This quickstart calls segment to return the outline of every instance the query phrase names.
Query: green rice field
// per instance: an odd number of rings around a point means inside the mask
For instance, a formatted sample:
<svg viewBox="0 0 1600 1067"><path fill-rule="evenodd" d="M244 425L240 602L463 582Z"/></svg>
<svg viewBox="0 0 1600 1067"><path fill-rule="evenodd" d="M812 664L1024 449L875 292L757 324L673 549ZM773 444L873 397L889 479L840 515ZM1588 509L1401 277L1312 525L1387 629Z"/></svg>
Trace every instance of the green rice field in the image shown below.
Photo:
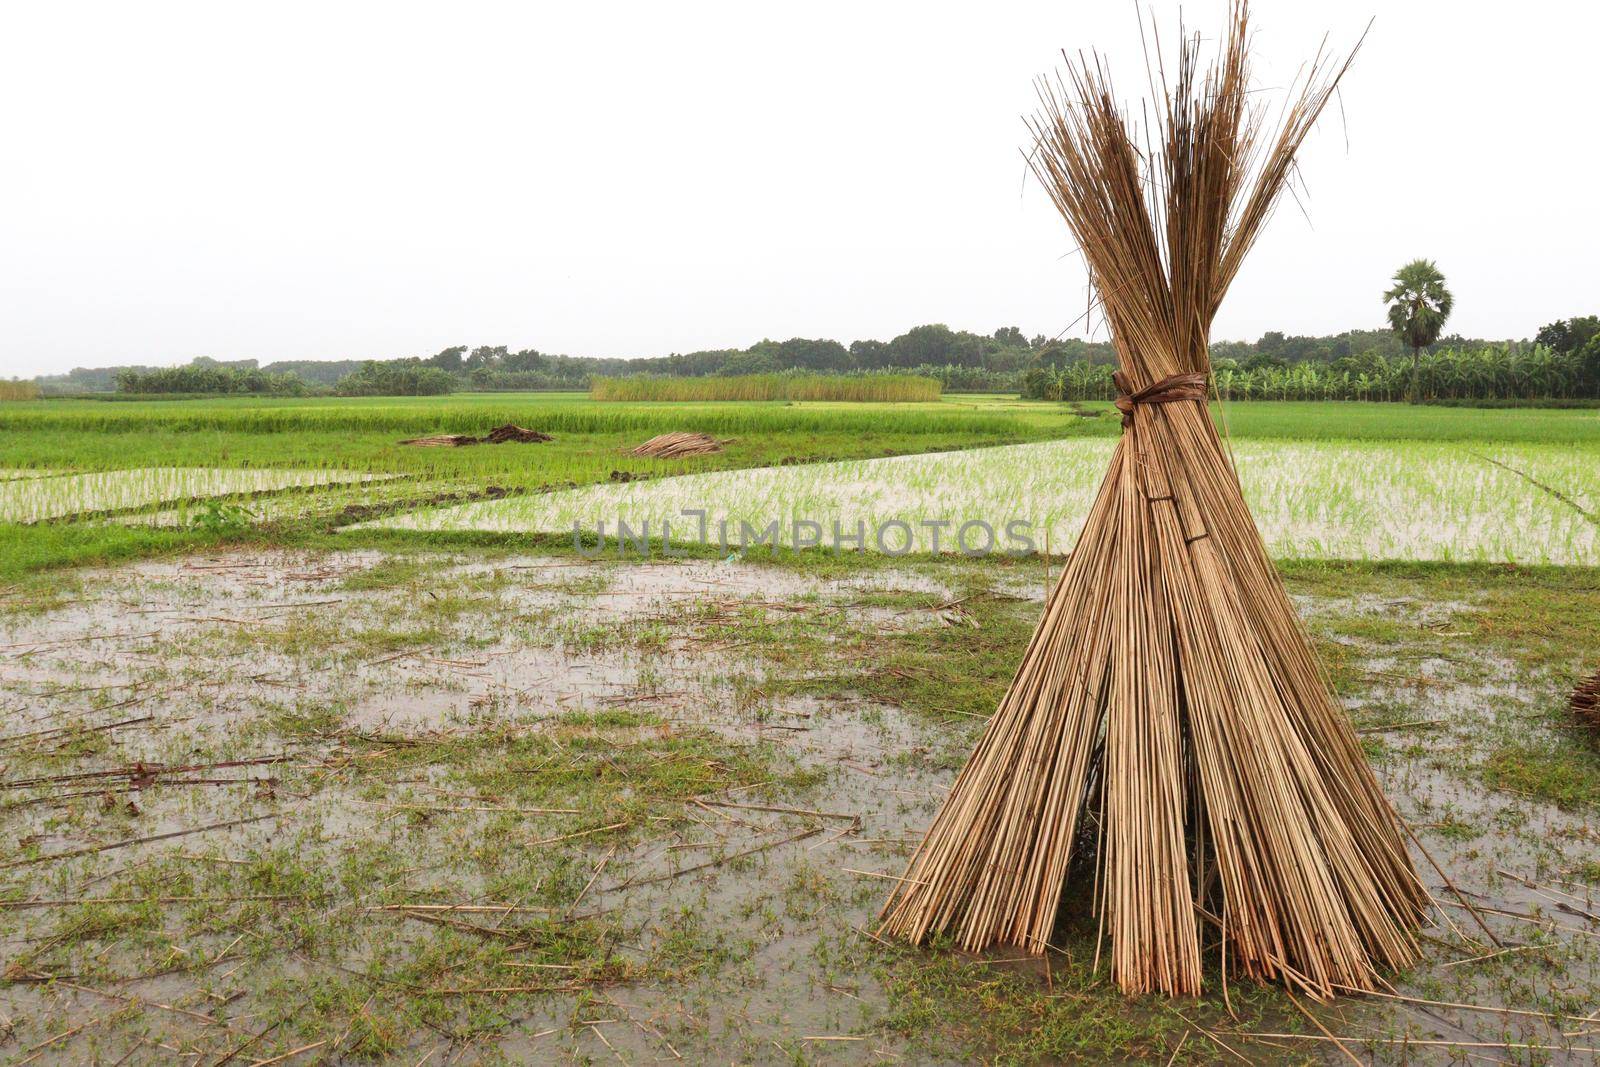
<svg viewBox="0 0 1600 1067"><path fill-rule="evenodd" d="M1329 1032L1372 1064L1590 1062L1600 988L1600 743L1575 727L1565 700L1600 648L1600 412L1246 402L1217 410L1251 506L1384 791L1418 836L1418 866L1435 896L1421 963L1386 977L1394 994L1313 1004L1208 965L1204 995L1180 1001L1125 997L1110 978L1091 915L1065 908L1044 958L899 945L874 935L874 915L1007 686L1120 432L1113 408L958 395L914 402L599 401L573 393L421 398L0 402L0 851L0 1063L631 1063L1348 1064ZM961 525L1019 520L1035 554L962 555ZM571 525L652 526L651 554L573 549ZM424 449L401 441L440 432L478 435L507 422L552 434L549 442ZM667 461L631 455L632 447L666 430L698 430L722 441L721 452ZM902 522L887 547L835 554L826 540L837 521L845 532ZM663 518L680 546L698 526L688 508L734 540L673 558L659 546ZM740 548L738 526L776 523L780 545ZM818 523L822 547L793 552L795 518Z"/></svg>
<svg viewBox="0 0 1600 1067"><path fill-rule="evenodd" d="M156 545L264 535L294 541L346 528L345 540L365 530L428 540L473 533L508 537L570 533L572 522L659 523L686 507L705 509L712 524L810 519L823 525L905 521L913 528L912 550L932 549L933 522L1027 522L1035 549L1068 549L1120 424L1110 404L1046 404L999 396L951 395L932 402L615 402L574 394L472 394L449 397L0 402L0 543L13 546L0 573L146 551ZM1600 414L1584 410L1409 408L1386 404L1241 403L1217 409L1273 551L1285 558L1464 560L1533 563L1593 563ZM438 433L480 434L507 422L551 433L550 443L419 449L401 441ZM632 446L668 430L699 430L725 442L716 454L670 460L633 456ZM237 505L220 524L215 500Z"/></svg>
<svg viewBox="0 0 1600 1067"><path fill-rule="evenodd" d="M708 524L713 542L741 546L776 520L778 543L833 545L839 532L860 536L863 522L869 551L1070 550L1106 469L1112 442L1099 438L956 452L716 473L468 503L378 519L367 527L402 530L596 534L604 525L615 541L623 525L631 533L677 529L680 541ZM1600 466L1593 455L1559 447L1497 444L1482 453L1439 442L1298 442L1246 439L1234 447L1239 476L1270 551L1280 558L1428 560L1593 565L1600 561L1600 525L1588 517L1600 509ZM1562 486L1560 498L1543 486Z"/></svg>
<svg viewBox="0 0 1600 1067"><path fill-rule="evenodd" d="M43 470L27 472L0 482L0 523L26 523L134 510L164 503L249 495L304 488L381 480L391 475L329 469L282 470L214 467L208 468L139 468L78 473Z"/></svg>

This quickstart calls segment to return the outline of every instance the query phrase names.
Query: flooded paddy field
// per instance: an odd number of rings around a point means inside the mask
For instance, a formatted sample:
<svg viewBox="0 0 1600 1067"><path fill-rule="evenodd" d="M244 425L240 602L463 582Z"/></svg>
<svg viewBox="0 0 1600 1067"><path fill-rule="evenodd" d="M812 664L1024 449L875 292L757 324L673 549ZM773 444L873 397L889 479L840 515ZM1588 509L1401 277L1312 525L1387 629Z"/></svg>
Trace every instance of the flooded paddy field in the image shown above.
<svg viewBox="0 0 1600 1067"><path fill-rule="evenodd" d="M643 483L607 484L411 511L371 521L371 527L426 532L475 531L571 534L576 527L593 539L602 526L614 541L623 523L634 534L649 529L658 542L667 523L679 540L696 537L736 545L775 524L779 543L794 545L801 537L830 546L838 536L861 536L868 551L904 552L1069 549L1077 536L1107 468L1114 441L1095 437L973 450L697 474ZM1600 562L1600 452L1531 444L1473 445L1415 441L1343 441L1241 440L1231 445L1242 487L1269 549L1278 558L1437 560L1593 565Z"/></svg>
<svg viewBox="0 0 1600 1067"><path fill-rule="evenodd" d="M1422 965L1394 978L1395 995L1312 1004L1211 973L1201 1000L1126 999L1109 980L1083 900L1070 901L1046 957L909 948L875 938L874 914L1009 679L1047 587L1040 560L815 556L778 561L612 561L498 552L235 548L56 574L0 602L0 934L0 1059L33 1063L500 1062L1349 1062L1586 1062L1600 1024L1600 748L1563 716L1564 695L1600 644L1600 578L1588 569L1291 564L1288 581L1391 799L1415 830L1418 867L1439 901Z"/></svg>
<svg viewBox="0 0 1600 1067"><path fill-rule="evenodd" d="M284 490L381 481L393 475L331 470L269 470L254 468L207 468L153 467L147 468L93 472L23 470L0 472L0 523L32 523L62 518L105 514L168 504L180 504L220 497L237 497Z"/></svg>

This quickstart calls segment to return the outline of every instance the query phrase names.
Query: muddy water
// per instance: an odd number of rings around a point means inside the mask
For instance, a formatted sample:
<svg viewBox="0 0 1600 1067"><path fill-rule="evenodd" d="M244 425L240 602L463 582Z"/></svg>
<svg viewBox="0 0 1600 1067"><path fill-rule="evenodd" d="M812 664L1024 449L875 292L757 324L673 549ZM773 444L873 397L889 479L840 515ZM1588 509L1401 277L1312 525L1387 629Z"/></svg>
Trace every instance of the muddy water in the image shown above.
<svg viewBox="0 0 1600 1067"><path fill-rule="evenodd" d="M620 986L600 992L619 1021L572 1026L571 998L547 998L499 1035L499 1050L512 1059L612 1054L656 1058L669 1049L740 1049L758 1061L780 1046L811 1059L875 1060L899 1047L891 1037L844 1041L884 1004L877 982L855 974L833 989L819 987L812 956L823 941L858 937L887 881L838 871L897 872L910 839L929 818L948 776L889 762L928 743L928 726L893 708L801 697L750 697L769 669L726 634L706 638L705 626L818 612L879 630L937 624L932 615L859 606L862 595L885 592L949 593L924 576L871 574L826 581L761 566L700 563L625 565L527 558L492 562L432 556L419 562L423 575L386 589L362 581L385 561L379 554L263 552L149 563L84 575L82 596L49 612L13 615L0 622L0 747L29 751L28 777L88 773L135 764L200 765L222 760L271 761L192 773L213 779L202 788L139 787L124 775L8 791L5 833L35 853L56 854L252 816L265 796L288 802L274 818L39 867L70 874L49 887L14 875L9 895L33 899L82 895L149 860L202 851L219 863L283 847L339 850L373 838L406 847L385 804L326 783L307 791L295 770L324 758L336 735L442 738L509 726L530 729L574 711L640 710L669 723L776 751L780 767L815 769L827 785L789 805L822 815L699 805L683 828L611 857L610 871L583 899L586 913L698 914L723 941L745 945L736 980ZM31 1044L101 1017L106 997L28 983L0 987L0 1010ZM0 912L4 959L26 971L54 936L48 908ZM189 975L158 975L117 986L143 999L185 1006L154 1022L183 1031L184 1011L211 1011ZM417 864L419 885L448 858L451 830ZM153 1061L159 1054L107 1026L106 1045ZM429 800L427 775L407 779L408 801ZM749 851L751 858L678 875L686 867ZM812 913L774 925L768 916L798 907ZM803 903L817 886L831 896L826 908ZM450 886L471 896L484 888L458 876ZM274 970L276 982L296 980L291 960ZM647 922L635 951L645 953L652 932ZM259 991L245 983L241 1003L252 1003ZM418 1034L413 1061L430 1047ZM315 723L286 733L285 721Z"/></svg>
<svg viewBox="0 0 1600 1067"><path fill-rule="evenodd" d="M468 804L434 768L394 772L379 795L340 774L352 761L495 730L540 730L577 712L639 711L673 729L698 730L771 754L774 768L812 770L819 785L779 797L730 793L685 807L685 816L614 850L580 841L559 845L594 872L577 908L581 915L630 918L621 955L645 960L687 915L733 962L678 977L510 1000L492 1039L462 1044L421 1026L406 1034L394 1062L505 1059L878 1062L898 1056L928 1062L882 1024L890 1005L880 980L853 949L952 779L950 754L970 743L976 722L943 723L871 701L786 695L766 683L841 667L841 663L777 664L757 654L740 627L824 618L845 634L940 625L936 612L861 605L872 593L918 593L932 603L950 599L964 572L891 567L832 580L750 563L647 563L451 556L391 558L373 552L250 552L148 563L86 574L78 598L46 612L0 617L0 780L90 773L140 762L191 765L227 760L271 761L192 772L206 784L141 787L125 778L62 781L0 794L0 830L12 855L57 854L271 812L274 818L0 873L0 897L41 901L95 895L161 860L225 865L281 848L333 862L374 841L396 855L400 886L486 904L495 891L456 861L482 831L479 816L433 817L420 839L396 804ZM1350 702L1355 721L1380 723L1377 773L1444 873L1416 854L1427 885L1449 905L1429 932L1428 961L1396 986L1407 997L1584 1014L1597 1008L1599 910L1571 869L1600 858L1600 835L1590 816L1483 786L1473 767L1512 719L1551 695L1501 662L1376 645L1356 649L1371 680ZM0 985L0 1030L15 1028L5 1058L81 1026L82 1033L38 1049L40 1062L165 1062L173 1048L223 1050L253 1034L275 1009L270 990L328 977L298 958L228 961L211 971L160 973L134 931L95 939L92 957L60 955L51 908L0 910L0 961L23 974L69 959L132 978L84 978L99 994L22 980ZM1405 1003L1343 1001L1324 1016L1336 1032L1409 1032L1429 1039L1556 1044L1579 1025ZM1463 606L1327 596L1300 601L1310 620L1399 615L1429 634ZM107 991L171 1006L109 1023ZM567 824L531 813L516 828L530 842L559 835ZM186 940L173 950L224 959L232 934ZM1519 1062L1561 1062L1567 1054L1503 1049L1482 1053ZM1381 1053L1380 1062L1452 1062L1428 1049ZM1001 590L1037 602L1046 586L1015 574ZM385 887L371 884L327 906L360 908ZM400 952L426 944L413 924L394 922ZM1502 946L1489 945L1460 898L1479 908ZM380 962L363 947L342 962L355 971ZM389 749L348 749L350 738L385 738ZM1389 731L1393 719L1429 725Z"/></svg>

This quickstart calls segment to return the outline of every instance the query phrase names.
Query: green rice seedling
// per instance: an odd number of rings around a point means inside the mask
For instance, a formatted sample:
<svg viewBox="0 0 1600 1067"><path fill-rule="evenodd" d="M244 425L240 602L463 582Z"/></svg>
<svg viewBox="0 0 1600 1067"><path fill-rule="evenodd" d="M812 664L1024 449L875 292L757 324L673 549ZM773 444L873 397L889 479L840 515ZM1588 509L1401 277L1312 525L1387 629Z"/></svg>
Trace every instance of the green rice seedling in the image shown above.
<svg viewBox="0 0 1600 1067"><path fill-rule="evenodd" d="M382 479L389 476L327 470L289 470L190 468L142 468L133 470L67 474L51 477L15 478L0 482L0 523L31 523L73 516L114 512L168 503L356 481Z"/></svg>
<svg viewBox="0 0 1600 1067"><path fill-rule="evenodd" d="M792 433L989 435L997 442L1072 436L1117 437L1118 423L1109 404L1088 403L1078 406L1101 417L1085 418L1066 405L989 395L947 395L935 401L887 404L823 402L600 402L578 393L482 393L435 397L289 398L279 397L117 401L74 399L0 403L0 466L73 468L162 465L156 454L164 448L166 466L201 457L216 465L221 449L230 448L232 463L290 465L344 457L364 464L406 462L393 439L436 433L480 433L507 421L556 434L654 434L674 430L699 430L720 436ZM1474 409L1366 403L1256 402L1217 405L1218 416L1233 439L1490 441L1555 444L1600 444L1600 419L1594 411L1563 409ZM145 454L128 459L130 446Z"/></svg>
<svg viewBox="0 0 1600 1067"><path fill-rule="evenodd" d="M635 538L647 527L656 545L670 522L675 544L700 538L703 511L707 541L749 550L775 521L777 543L792 546L817 534L802 523L820 526L822 547L833 546L835 524L847 537L866 527L865 549L892 553L972 550L1065 551L1071 547L1099 482L1112 444L1107 440L1073 440L957 452L702 474L468 504L396 516L371 525L391 529L569 534L580 528L590 540L603 521L614 552L621 522ZM1600 463L1592 450L1507 444L1480 454L1439 443L1238 441L1233 447L1245 494L1273 553L1281 558L1403 559L1572 564L1600 562L1600 526L1585 515L1600 511ZM1006 534L1013 522L1023 523L1015 537Z"/></svg>
<svg viewBox="0 0 1600 1067"><path fill-rule="evenodd" d="M353 507L377 513L478 496L547 492L622 479L655 482L681 475L962 450L1054 440L1110 442L1119 422L1109 404L1062 405L995 395L951 394L932 402L802 401L596 401L578 393L487 393L408 398L240 397L187 400L88 400L0 401L0 488L17 480L159 468L300 470L327 488L282 492L249 503L260 519L280 531L320 528L329 517ZM1600 419L1591 411L1518 409L1398 408L1393 404L1256 402L1214 406L1236 447L1269 442L1386 446L1374 463L1410 465L1411 450L1425 442L1452 443L1490 457L1507 445L1540 449L1539 467L1563 485L1580 487L1600 445ZM24 514L50 513L59 518L113 511L119 523L97 525L92 536L47 533L44 526L7 525L0 540L8 564L24 568L79 559L120 558L112 543L135 547L165 543L165 535L118 533L113 526L130 523L192 531L199 492L181 493L171 508L134 494L101 506L80 485L76 493L60 488L57 507L10 504ZM405 437L457 432L478 435L506 421L550 432L556 440L542 444L423 449L400 445ZM632 456L627 450L658 433L693 429L733 441L720 453L672 461ZM1581 559L1591 532L1569 515L1543 535L1553 559ZM1082 515L1071 497L1039 505L1053 551L1061 552ZM1347 496L1368 474L1358 466L1345 468L1350 480L1323 479L1324 506L1352 508ZM1330 554L1356 551L1309 531L1282 552ZM355 483L351 478L378 473L404 476L382 483ZM979 462L966 478L1004 477ZM1290 504L1308 491L1284 488Z"/></svg>
<svg viewBox="0 0 1600 1067"><path fill-rule="evenodd" d="M110 434L160 431L169 434L215 431L256 435L302 433L383 434L401 437L440 433L481 433L506 421L555 434L698 430L721 435L788 432L1013 433L1023 427L1072 426L1085 422L1059 406L961 402L902 402L883 409L862 401L839 409L820 403L706 401L618 404L593 401L583 394L470 394L438 398L280 398L118 402L70 400L0 406L0 432L77 431Z"/></svg>

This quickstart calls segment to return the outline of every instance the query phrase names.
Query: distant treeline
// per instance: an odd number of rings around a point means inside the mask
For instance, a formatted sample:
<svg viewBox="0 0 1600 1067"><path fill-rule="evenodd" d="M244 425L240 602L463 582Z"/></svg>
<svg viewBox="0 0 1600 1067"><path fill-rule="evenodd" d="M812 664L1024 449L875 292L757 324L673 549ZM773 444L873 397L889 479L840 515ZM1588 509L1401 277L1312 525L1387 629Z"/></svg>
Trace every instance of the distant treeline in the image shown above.
<svg viewBox="0 0 1600 1067"><path fill-rule="evenodd" d="M605 401L759 401L778 400L801 401L900 402L939 400L942 385L932 378L882 371L829 374L790 371L772 374L695 377L635 376L612 378L597 376L591 379L590 398Z"/></svg>
<svg viewBox="0 0 1600 1067"><path fill-rule="evenodd" d="M398 360L382 362L368 362L354 372L342 377L335 383L334 393L344 396L411 396L448 394L456 390L459 384L456 377L441 369L416 360Z"/></svg>
<svg viewBox="0 0 1600 1067"><path fill-rule="evenodd" d="M273 373L253 368L241 368L198 362L176 368L122 369L115 374L117 392L136 394L174 394L207 395L231 394L293 396L308 393L307 383L295 374Z"/></svg>
<svg viewBox="0 0 1600 1067"><path fill-rule="evenodd" d="M454 391L585 390L592 378L643 375L662 377L727 377L792 372L829 373L899 371L937 379L946 391L1017 391L1021 372L1049 353L1110 359L1110 346L1073 340L1056 342L1040 336L1029 339L1013 326L986 336L935 324L919 326L888 341L862 340L846 345L830 339L764 340L744 349L718 349L638 359L575 357L504 346L451 346L431 356L379 361L285 361L260 365L257 360L219 361L202 357L181 368L122 367L77 368L67 374L36 379L46 394L116 392L144 394L260 393L262 374L275 381L288 374L301 380L307 393L414 395Z"/></svg>
<svg viewBox="0 0 1600 1067"><path fill-rule="evenodd" d="M463 390L585 390L596 377L704 378L793 373L825 374L895 372L936 379L946 392L1007 392L1084 399L1109 396L1110 343L1026 336L1014 326L983 335L930 323L885 341L857 340L848 345L829 339L764 340L747 348L708 350L637 359L575 357L500 346L451 346L431 356L378 361L218 361L202 357L181 368L122 367L84 368L35 380L46 394L111 392L184 394L213 393L263 394L428 395ZM1400 399L1408 394L1402 383L1412 352L1388 330L1355 330L1328 336L1294 336L1270 331L1254 342L1217 341L1210 348L1220 387L1226 371L1229 393L1238 398L1305 394L1335 398ZM1495 342L1452 335L1423 350L1417 374L1425 396L1450 399L1599 396L1600 319L1590 316L1549 323L1529 342Z"/></svg>
<svg viewBox="0 0 1600 1067"><path fill-rule="evenodd" d="M297 396L332 393L343 396L385 396L440 395L454 392L460 384L457 377L417 359L356 363L355 369L337 379L331 389L310 383L296 374L202 361L181 367L138 370L126 369L116 372L115 381L118 393L136 395L246 395Z"/></svg>

